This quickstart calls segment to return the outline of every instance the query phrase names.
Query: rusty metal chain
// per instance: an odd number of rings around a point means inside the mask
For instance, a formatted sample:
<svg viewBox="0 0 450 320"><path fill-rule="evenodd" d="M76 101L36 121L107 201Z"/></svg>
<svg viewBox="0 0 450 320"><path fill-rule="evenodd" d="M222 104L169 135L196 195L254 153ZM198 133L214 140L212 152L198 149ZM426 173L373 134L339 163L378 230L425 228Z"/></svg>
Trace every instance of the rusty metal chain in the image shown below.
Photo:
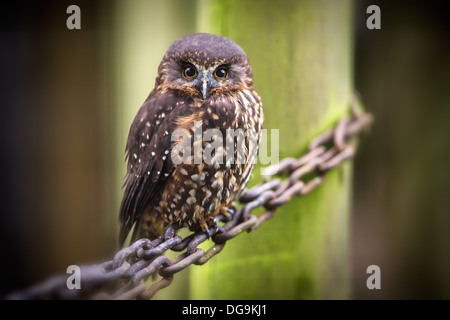
<svg viewBox="0 0 450 320"><path fill-rule="evenodd" d="M283 159L280 163L265 168L263 172L266 182L249 189L245 189L238 200L243 206L232 215L231 219L221 214L216 217L218 221L225 223L216 230L210 229L214 245L206 251L197 247L208 239L204 232L193 233L183 238L177 235L170 238L162 236L154 240L142 239L119 251L112 260L101 264L81 267L81 290L69 290L66 285L67 275L57 276L26 290L10 294L6 299L41 299L46 298L73 299L77 298L100 299L150 299L159 291L172 283L175 274L192 265L203 265L223 249L227 241L244 232L254 231L275 214L277 208L289 201L295 196L304 196L320 185L324 180L326 173L354 155L355 151L355 139L359 132L368 127L372 120L372 115L363 112L356 98L353 102L351 115L345 115L338 121L337 125L316 138L310 144L307 153L298 159L292 158ZM164 255L169 250L182 253L172 261ZM148 287L143 282L151 276L154 280L158 274L161 278ZM259 207L264 207L265 211L257 217L249 213ZM288 176L283 180L272 177L280 172Z"/></svg>

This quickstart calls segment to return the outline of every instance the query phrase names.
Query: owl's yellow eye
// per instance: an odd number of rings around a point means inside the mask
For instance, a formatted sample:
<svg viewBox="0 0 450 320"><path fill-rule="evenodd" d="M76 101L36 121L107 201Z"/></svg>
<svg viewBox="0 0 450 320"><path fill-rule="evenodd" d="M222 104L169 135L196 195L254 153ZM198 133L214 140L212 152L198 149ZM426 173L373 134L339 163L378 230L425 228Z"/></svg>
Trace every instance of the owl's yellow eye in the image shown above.
<svg viewBox="0 0 450 320"><path fill-rule="evenodd" d="M223 68L219 68L215 70L214 75L218 78L225 78L227 75L227 71L226 69L222 67Z"/></svg>
<svg viewBox="0 0 450 320"><path fill-rule="evenodd" d="M196 71L195 67L191 66L186 66L184 69L184 76L188 78L192 78L196 76L197 74L197 69Z"/></svg>

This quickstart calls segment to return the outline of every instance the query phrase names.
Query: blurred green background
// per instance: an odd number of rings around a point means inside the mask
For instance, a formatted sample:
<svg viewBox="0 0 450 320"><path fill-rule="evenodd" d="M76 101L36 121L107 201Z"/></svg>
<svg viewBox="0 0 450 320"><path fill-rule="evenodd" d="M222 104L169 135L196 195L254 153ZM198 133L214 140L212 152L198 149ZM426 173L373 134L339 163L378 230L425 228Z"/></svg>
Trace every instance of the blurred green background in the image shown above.
<svg viewBox="0 0 450 320"><path fill-rule="evenodd" d="M273 48L268 46L262 54L252 53L253 46L245 37L245 31L224 21L220 13L236 3L232 1L142 1L47 1L43 2L15 1L0 12L1 111L0 124L2 180L0 234L3 251L0 274L5 276L0 287L1 294L30 285L56 273L63 273L68 265L100 262L110 258L117 249L117 213L121 198L122 177L125 171L123 152L130 124L137 110L153 87L157 67L167 47L175 40L185 34L212 29L216 33L229 35L245 49L256 72L266 73L270 70L259 57L270 55ZM450 173L447 165L450 159L450 58L450 25L444 1L374 1L358 0L353 2L349 36L352 50L348 57L353 75L351 81L360 94L367 110L375 115L375 122L369 135L364 136L353 167L351 227L348 231L349 245L349 287L348 298L361 299L397 298L450 298L450 222L448 193L450 189ZM260 21L263 14L268 24L255 25L252 31L262 30L263 44L270 40L279 45L278 39L297 32L299 27L308 28L307 17L297 23L283 24L283 14L299 0L277 2L281 9L268 12L263 1L256 10L243 10L250 20ZM66 9L72 3L81 7L82 30L69 31L66 27ZM382 290L368 290L366 268L373 264L380 265L382 273ZM381 30L368 30L366 8L373 3L381 7ZM327 26L330 16L318 14L310 20ZM181 287L187 283L187 273L173 281ZM271 111L272 121L283 118L283 108L277 114ZM261 90L273 100L269 87ZM327 31L329 42L334 40L334 33ZM316 44L315 39L295 39ZM332 2L320 1L326 8ZM283 150L282 157L292 155ZM172 292L161 297L174 297ZM298 69L290 71L295 76Z"/></svg>

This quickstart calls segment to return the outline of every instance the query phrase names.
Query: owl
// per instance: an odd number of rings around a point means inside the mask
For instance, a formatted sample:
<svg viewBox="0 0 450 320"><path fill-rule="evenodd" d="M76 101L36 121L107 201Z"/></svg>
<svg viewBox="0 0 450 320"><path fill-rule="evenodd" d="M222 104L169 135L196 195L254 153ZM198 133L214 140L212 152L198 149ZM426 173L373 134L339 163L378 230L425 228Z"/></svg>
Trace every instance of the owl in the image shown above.
<svg viewBox="0 0 450 320"><path fill-rule="evenodd" d="M198 33L181 37L169 47L159 66L154 88L139 110L131 126L126 146L127 172L124 181L124 192L119 215L120 233L119 240L121 247L133 228L131 242L143 237L153 239L163 235L169 225L202 230L209 236L209 228L214 224L215 216L226 211L243 190L248 182L256 160L261 139L263 116L261 99L254 88L252 69L244 51L230 39L212 34Z"/></svg>

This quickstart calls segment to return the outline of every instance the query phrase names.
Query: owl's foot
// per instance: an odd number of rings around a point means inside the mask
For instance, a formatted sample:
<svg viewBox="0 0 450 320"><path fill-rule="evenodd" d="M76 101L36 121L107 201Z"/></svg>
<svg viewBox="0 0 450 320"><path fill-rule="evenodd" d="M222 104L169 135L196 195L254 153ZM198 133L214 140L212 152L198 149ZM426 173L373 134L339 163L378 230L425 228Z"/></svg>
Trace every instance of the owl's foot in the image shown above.
<svg viewBox="0 0 450 320"><path fill-rule="evenodd" d="M220 211L221 214L229 221L233 219L233 217L237 210L237 206L236 206L235 202L231 202L228 206L229 207L222 207Z"/></svg>
<svg viewBox="0 0 450 320"><path fill-rule="evenodd" d="M208 215L200 219L199 223L202 230L207 236L208 239L213 235L219 230L219 227L217 219L213 216L212 215ZM212 235L209 229L211 228L212 226L214 229Z"/></svg>

